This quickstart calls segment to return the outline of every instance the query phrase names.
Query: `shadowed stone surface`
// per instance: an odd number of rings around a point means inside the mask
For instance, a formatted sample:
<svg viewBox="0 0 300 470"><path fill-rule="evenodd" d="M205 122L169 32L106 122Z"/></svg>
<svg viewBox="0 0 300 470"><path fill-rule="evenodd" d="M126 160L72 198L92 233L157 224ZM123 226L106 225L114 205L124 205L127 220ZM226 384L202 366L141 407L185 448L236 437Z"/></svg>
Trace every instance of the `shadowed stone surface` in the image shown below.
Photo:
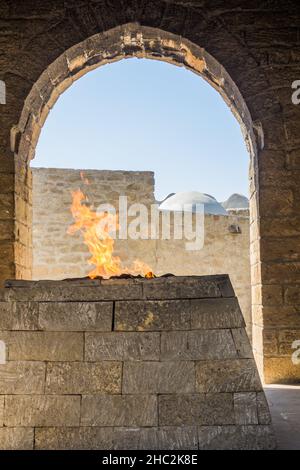
<svg viewBox="0 0 300 470"><path fill-rule="evenodd" d="M73 394L121 393L121 377L122 367L121 363L115 362L104 362L102 363L49 363L47 366L46 389L46 393L53 394Z"/></svg>
<svg viewBox="0 0 300 470"><path fill-rule="evenodd" d="M219 359L237 358L236 348L234 344L230 330L207 330L209 331L169 332L163 332L161 336L161 360L196 360Z"/></svg>
<svg viewBox="0 0 300 470"><path fill-rule="evenodd" d="M0 427L0 450L16 450L14 449L23 450L32 450L34 447L34 428L25 428L21 427L15 428L9 427Z"/></svg>
<svg viewBox="0 0 300 470"><path fill-rule="evenodd" d="M191 329L202 329L206 330L211 329L238 328L244 327L245 325L243 318L240 313L240 308L235 298L221 299L211 299L191 300Z"/></svg>
<svg viewBox="0 0 300 470"><path fill-rule="evenodd" d="M115 330L124 331L161 331L166 329L169 330L185 330L190 329L191 304L189 300L172 300L168 301L145 301L123 302L116 302L115 311Z"/></svg>
<svg viewBox="0 0 300 470"><path fill-rule="evenodd" d="M144 298L149 299L154 299L201 298L222 297L226 292L223 286L222 279L216 276L214 277L215 279L206 280L204 276L201 279L201 283L199 283L199 277L195 276L189 277L181 277L179 276L175 278L164 278L151 280L143 285Z"/></svg>
<svg viewBox="0 0 300 470"><path fill-rule="evenodd" d="M118 333L115 332L111 333L86 333L85 340L85 359L89 361L114 360L121 360L125 361L130 360L159 360L160 350L160 338L159 333Z"/></svg>
<svg viewBox="0 0 300 470"><path fill-rule="evenodd" d="M38 329L38 306L36 303L26 302L17 302L14 304L10 305L6 302L0 302L0 330L34 330Z"/></svg>
<svg viewBox="0 0 300 470"><path fill-rule="evenodd" d="M238 357L243 358L248 358L253 359L253 353L249 339L246 332L244 328L238 328L240 329L235 328L237 329L232 329L232 334L236 349L237 349Z"/></svg>
<svg viewBox="0 0 300 470"><path fill-rule="evenodd" d="M152 395L136 396L123 396L118 395L114 396L82 396L81 424L84 426L142 426L146 427L151 426L156 426L158 423L157 408L157 397Z"/></svg>
<svg viewBox="0 0 300 470"><path fill-rule="evenodd" d="M219 394L204 394L182 395L161 395L159 398L159 425L164 426L203 425L212 424L220 425L231 424L235 424L235 420L233 406L233 398L232 394L227 394L221 393Z"/></svg>
<svg viewBox="0 0 300 470"><path fill-rule="evenodd" d="M276 448L275 443L273 429L269 426L211 426L207 427L198 427L199 439L199 449L214 450L272 450Z"/></svg>
<svg viewBox="0 0 300 470"><path fill-rule="evenodd" d="M196 390L203 393L233 392L244 391L261 391L262 388L260 380L254 360L248 359L232 359L234 360L198 362L196 365Z"/></svg>
<svg viewBox="0 0 300 470"><path fill-rule="evenodd" d="M81 331L85 330L106 331L111 331L113 306L113 302L104 302L86 303L70 302L61 303L57 302L53 303L39 303L39 326L41 330L58 331Z"/></svg>
<svg viewBox="0 0 300 470"><path fill-rule="evenodd" d="M157 394L166 393L192 393L195 389L195 371L193 362L181 361L183 362L125 362L123 369L123 383L122 392L125 394L134 394L153 393Z"/></svg>
<svg viewBox="0 0 300 470"><path fill-rule="evenodd" d="M7 344L8 350L8 357L10 361L74 361L83 359L83 335L80 333L58 332L19 332L7 332L1 333L1 339Z"/></svg>
<svg viewBox="0 0 300 470"><path fill-rule="evenodd" d="M149 449L246 448L269 448L275 445L271 432L269 412L243 323L242 315L236 297L230 297L232 290L228 276L213 276L203 278L158 278L148 281L139 278L104 281L84 279L57 282L47 281L42 282L9 281L14 287L6 288L6 302L1 302L2 326L13 329L0 331L0 341L4 341L8 356L8 362L0 366L0 448L73 449ZM146 286L151 286L152 292L169 289L164 295L185 295L182 299L146 300ZM140 299L123 299L122 295L131 287L139 286ZM109 297L109 293L114 292L116 300L91 301L91 290ZM54 297L45 302L45 296L58 289L63 300L55 301ZM77 300L80 289L87 291L87 301ZM29 299L33 289L36 300L22 300L22 291L30 291L24 296ZM212 298L195 298L210 293ZM47 331L36 331L43 327Z"/></svg>
<svg viewBox="0 0 300 470"><path fill-rule="evenodd" d="M31 426L74 426L79 425L80 415L80 396L49 396L45 395L27 396L16 395L14 396L7 396L5 400L4 425L10 427L19 426L24 427Z"/></svg>
<svg viewBox="0 0 300 470"><path fill-rule="evenodd" d="M0 366L0 394L40 394L44 392L45 382L45 376L46 366L44 363L35 361L33 362L28 361L20 362L16 362L12 361Z"/></svg>
<svg viewBox="0 0 300 470"><path fill-rule="evenodd" d="M135 428L88 427L74 428L37 428L35 438L36 449L48 449L52 450L75 449L102 449L107 450L111 449L122 450L140 449L155 450L179 450L198 449L198 436L196 427L184 426L185 427Z"/></svg>
<svg viewBox="0 0 300 470"><path fill-rule="evenodd" d="M263 424L258 422L258 415L257 394L254 392L250 393L238 393L234 394L234 406L235 420L236 424L242 425Z"/></svg>

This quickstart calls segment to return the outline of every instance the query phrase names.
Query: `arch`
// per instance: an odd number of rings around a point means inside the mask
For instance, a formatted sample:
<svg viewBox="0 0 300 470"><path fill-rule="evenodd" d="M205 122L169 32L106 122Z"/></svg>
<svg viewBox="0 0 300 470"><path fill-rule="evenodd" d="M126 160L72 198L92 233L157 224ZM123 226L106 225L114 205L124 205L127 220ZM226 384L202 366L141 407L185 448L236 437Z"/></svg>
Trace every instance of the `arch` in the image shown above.
<svg viewBox="0 0 300 470"><path fill-rule="evenodd" d="M47 67L34 84L25 101L18 124L11 129L11 143L15 158L15 164L18 177L15 178L15 205L16 227L18 242L15 255L18 259L17 278L30 278L32 261L31 226L31 192L32 188L30 162L34 158L35 150L41 130L49 112L63 92L82 76L100 66L124 59L133 57L164 61L177 66L183 66L205 79L221 96L239 122L250 156L250 208L251 220L257 220L258 208L258 188L255 171L258 151L263 147L263 130L252 118L246 103L236 84L222 65L201 47L180 36L155 28L144 26L137 23L129 23L92 36L69 48ZM255 266L259 261L259 252L252 251L251 264ZM252 243L258 232L251 231Z"/></svg>
<svg viewBox="0 0 300 470"><path fill-rule="evenodd" d="M133 57L164 61L177 66L183 66L205 79L221 96L239 122L250 156L251 167L254 168L257 155L257 125L254 125L248 108L238 88L223 66L216 61L211 55L202 48L180 36L154 28L143 26L136 23L130 23L102 33L98 33L67 50L48 66L33 86L25 101L18 124L11 129L11 140L17 166L23 176L23 181L16 177L15 189L17 202L20 191L20 185L25 185L28 200L30 201L31 189L31 174L28 163L34 158L35 150L41 130L49 112L63 92L82 76L100 66L124 59ZM25 204L21 196L21 203L16 205L16 220L24 219L29 222L25 243L21 242L22 265L26 274L23 276L21 268L17 277L28 277L31 264L30 224L31 218L31 205ZM252 205L256 205L256 198L252 198ZM258 209L253 207L254 213ZM25 192L23 187L20 192Z"/></svg>

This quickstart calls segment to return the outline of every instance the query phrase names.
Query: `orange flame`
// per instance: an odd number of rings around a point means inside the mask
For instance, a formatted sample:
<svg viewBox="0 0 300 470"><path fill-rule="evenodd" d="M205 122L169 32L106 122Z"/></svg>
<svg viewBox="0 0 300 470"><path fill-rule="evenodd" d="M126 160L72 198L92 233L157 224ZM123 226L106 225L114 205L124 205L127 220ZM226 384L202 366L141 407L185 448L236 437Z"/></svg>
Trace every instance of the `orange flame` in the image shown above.
<svg viewBox="0 0 300 470"><path fill-rule="evenodd" d="M130 268L123 266L120 258L113 255L114 247L114 240L111 235L112 230L117 230L118 226L117 216L106 212L97 213L88 204L88 197L79 189L76 191L72 192L72 199L71 212L75 222L69 228L67 233L71 235L79 231L83 236L84 242L88 247L91 257L87 262L95 267L88 275L92 279L98 276L106 278L113 276L118 276L122 274L143 275L147 278L151 278L155 277L150 267L146 264L136 259Z"/></svg>

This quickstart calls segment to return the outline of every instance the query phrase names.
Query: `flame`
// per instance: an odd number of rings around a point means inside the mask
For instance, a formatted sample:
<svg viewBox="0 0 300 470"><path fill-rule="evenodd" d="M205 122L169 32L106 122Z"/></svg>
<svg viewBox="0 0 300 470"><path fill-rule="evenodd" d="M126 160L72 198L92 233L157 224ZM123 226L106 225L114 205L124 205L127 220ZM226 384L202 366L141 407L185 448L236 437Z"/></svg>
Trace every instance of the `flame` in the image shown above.
<svg viewBox="0 0 300 470"><path fill-rule="evenodd" d="M117 215L106 212L97 213L89 203L87 196L79 189L76 191L72 192L72 204L70 209L75 222L68 228L67 234L72 235L78 231L83 235L83 239L89 250L91 257L88 261L89 264L95 266L93 270L87 275L92 279L100 276L106 278L123 274L142 275L149 279L155 277L150 267L146 264L139 260L135 260L131 267L124 267L119 257L113 255L114 247L114 240L110 233L119 227Z"/></svg>

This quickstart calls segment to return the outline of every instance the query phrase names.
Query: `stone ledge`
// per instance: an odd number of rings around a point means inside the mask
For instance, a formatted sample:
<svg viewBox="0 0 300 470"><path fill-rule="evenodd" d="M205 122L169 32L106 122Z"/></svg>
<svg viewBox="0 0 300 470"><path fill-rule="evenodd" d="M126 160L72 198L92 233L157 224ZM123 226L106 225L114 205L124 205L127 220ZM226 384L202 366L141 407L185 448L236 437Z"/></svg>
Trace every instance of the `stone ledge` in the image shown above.
<svg viewBox="0 0 300 470"><path fill-rule="evenodd" d="M138 278L123 278L103 280L98 279L94 280L86 279L59 281L17 281L19 280L6 281L6 287L4 290L4 296L7 301L31 301L48 302L71 301L132 300L152 299L154 300L196 298L207 298L234 297L234 293L228 275L213 275L211 276L169 276L152 279Z"/></svg>

